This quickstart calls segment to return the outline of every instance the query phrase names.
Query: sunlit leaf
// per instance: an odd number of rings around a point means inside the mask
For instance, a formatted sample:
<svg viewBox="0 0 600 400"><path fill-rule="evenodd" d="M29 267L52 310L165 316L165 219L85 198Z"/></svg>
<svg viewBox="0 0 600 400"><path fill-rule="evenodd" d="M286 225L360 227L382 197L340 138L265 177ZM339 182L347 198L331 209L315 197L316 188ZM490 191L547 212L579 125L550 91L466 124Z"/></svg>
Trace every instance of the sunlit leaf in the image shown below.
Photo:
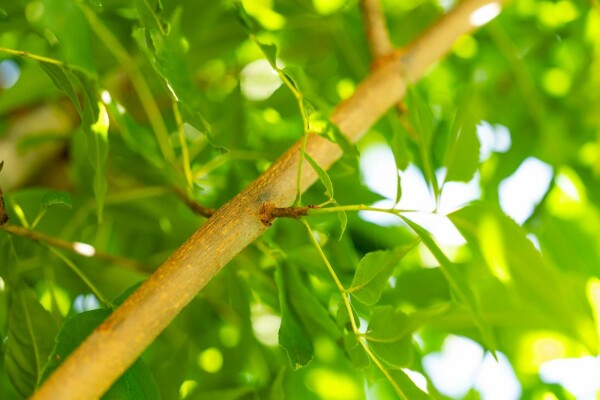
<svg viewBox="0 0 600 400"><path fill-rule="evenodd" d="M592 333L594 324L592 311L585 295L585 280L560 272L547 263L528 238L522 228L505 215L484 208L478 203L449 214L449 218L465 236L469 242L479 247L484 254L488 253L487 262L495 262L491 251L496 251L498 259L503 260L502 269L504 278L519 292L523 299L533 304L542 311L567 334L580 340L591 349L598 349L598 337ZM490 249L482 235L491 223L494 227L495 233L506 245ZM492 269L501 267L492 265ZM565 302L566 297L569 301Z"/></svg>
<svg viewBox="0 0 600 400"><path fill-rule="evenodd" d="M464 277L456 267L447 257L442 251L431 236L431 234L413 221L405 217L401 217L418 235L440 264L440 266L452 290L464 306L468 309L481 333L483 341L490 351L495 355L496 349L496 341L492 330L488 324L483 320L477 301L468 285Z"/></svg>
<svg viewBox="0 0 600 400"><path fill-rule="evenodd" d="M417 387L413 381L408 377L404 371L396 369L397 370L389 370L388 373L393 380L395 387L399 389L402 394L406 399L414 400L427 400L431 398L428 394L424 393L421 389Z"/></svg>
<svg viewBox="0 0 600 400"><path fill-rule="evenodd" d="M445 164L447 168L446 181L458 181L467 182L472 179L479 165L480 143L476 131L476 126L477 122L474 119L467 103L457 112L450 136L450 140L446 154Z"/></svg>

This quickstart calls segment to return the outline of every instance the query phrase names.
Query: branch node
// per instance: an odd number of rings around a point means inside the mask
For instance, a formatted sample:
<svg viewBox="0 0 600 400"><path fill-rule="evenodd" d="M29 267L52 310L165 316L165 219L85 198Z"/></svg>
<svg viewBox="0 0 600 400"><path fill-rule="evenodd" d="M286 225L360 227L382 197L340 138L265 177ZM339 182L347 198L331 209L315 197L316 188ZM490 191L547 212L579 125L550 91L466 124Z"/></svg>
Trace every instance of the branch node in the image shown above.
<svg viewBox="0 0 600 400"><path fill-rule="evenodd" d="M309 209L319 208L318 206L312 205L301 207L284 207L282 208L276 207L274 203L270 202L264 202L261 206L259 212L262 223L266 226L271 226L275 218L292 218L297 219L303 216L307 215Z"/></svg>

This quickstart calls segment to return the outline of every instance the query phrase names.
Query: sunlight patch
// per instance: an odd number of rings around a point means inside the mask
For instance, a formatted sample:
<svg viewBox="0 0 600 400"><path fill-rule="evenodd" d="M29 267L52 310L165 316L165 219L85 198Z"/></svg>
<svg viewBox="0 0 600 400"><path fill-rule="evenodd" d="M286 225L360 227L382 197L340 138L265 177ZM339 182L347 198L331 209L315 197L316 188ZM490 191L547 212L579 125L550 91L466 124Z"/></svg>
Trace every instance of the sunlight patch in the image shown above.
<svg viewBox="0 0 600 400"><path fill-rule="evenodd" d="M540 368L540 376L541 380L547 383L553 383L561 385L579 400L596 400L598 391L600 390L600 382L597 378L600 374L600 358L588 356L579 358L559 359L546 362Z"/></svg>
<svg viewBox="0 0 600 400"><path fill-rule="evenodd" d="M248 64L241 70L241 88L244 95L248 100L259 101L265 100L268 98L280 87L282 83L279 77L267 60L263 59L259 59Z"/></svg>
<svg viewBox="0 0 600 400"><path fill-rule="evenodd" d="M530 217L534 210L536 205L540 202L548 189L553 177L553 170L551 166L533 157L527 157L519 167L515 173L501 182L499 188L499 198L501 207L503 211L521 225Z"/></svg>
<svg viewBox="0 0 600 400"><path fill-rule="evenodd" d="M470 15L469 20L474 27L478 27L483 25L495 18L501 11L501 7L499 3L494 2L484 5L476 10Z"/></svg>

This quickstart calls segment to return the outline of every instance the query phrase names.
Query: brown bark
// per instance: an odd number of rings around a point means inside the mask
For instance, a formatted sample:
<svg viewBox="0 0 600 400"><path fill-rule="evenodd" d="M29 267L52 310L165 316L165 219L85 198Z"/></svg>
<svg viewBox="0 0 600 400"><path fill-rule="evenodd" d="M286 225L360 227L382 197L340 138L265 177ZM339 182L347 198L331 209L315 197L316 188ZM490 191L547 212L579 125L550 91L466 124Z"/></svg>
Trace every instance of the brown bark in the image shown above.
<svg viewBox="0 0 600 400"><path fill-rule="evenodd" d="M34 395L34 399L87 399L100 397L180 311L231 259L263 233L268 228L261 220L260 210L263 203L270 202L279 207L290 206L296 197L296 173L298 168L300 143L296 143L262 175L247 188L220 209L190 238L62 364ZM350 140L357 141L378 118L403 97L407 83L415 82L430 64L442 56L459 36L473 30L468 18L474 10L494 1L486 0L467 0L460 4L406 49L386 58L358 87L354 95L339 105L330 118ZM307 151L320 166L328 169L341 155L340 147L321 137L311 134L308 139ZM308 188L318 177L306 161L302 178L302 190Z"/></svg>

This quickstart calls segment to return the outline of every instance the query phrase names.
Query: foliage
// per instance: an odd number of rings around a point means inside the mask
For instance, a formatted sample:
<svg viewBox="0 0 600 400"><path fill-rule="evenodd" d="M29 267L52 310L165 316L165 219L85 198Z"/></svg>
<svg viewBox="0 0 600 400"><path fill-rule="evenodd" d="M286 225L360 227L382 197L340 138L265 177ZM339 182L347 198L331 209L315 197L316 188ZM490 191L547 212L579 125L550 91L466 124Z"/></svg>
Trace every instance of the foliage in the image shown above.
<svg viewBox="0 0 600 400"><path fill-rule="evenodd" d="M443 398L423 363L425 356L438 352L449 335L470 337L493 355L506 354L526 395L535 398L562 390L539 379L540 364L552 358L581 356L598 352L600 157L600 10L595 1L536 2L525 0L509 4L498 18L473 35L460 38L449 55L430 69L422 81L410 88L402 112L392 110L373 127L357 148L386 145L394 155L397 196L388 200L397 206L413 192L401 179L415 166L425 181L436 209L419 209L453 225L465 240L448 246L433 225L422 224L414 212L375 205L383 196L360 179L359 152L324 116L350 95L371 66L357 1L221 1L17 0L0 5L0 139L6 140L20 116L55 103L54 114L81 122L57 139L42 120L30 130L37 136L17 139L11 145L36 154L49 140L65 147L61 168L39 171L28 186L4 188L3 204L10 222L69 243L90 244L97 254L69 254L57 244L0 231L0 398L24 398L111 312L111 308L153 271L205 220L187 206L193 202L216 209L243 189L291 145L313 131L339 144L345 155L328 173L306 152L298 169L298 188L304 159L321 181L296 199L296 205L319 205L300 220L281 219L210 282L107 394L106 398L299 399L428 398ZM526 221L519 225L501 210L500 185L530 156L551 165L553 178ZM442 3L433 1L382 2L394 44L407 44L443 13ZM444 197L452 187L473 181L480 189L479 198L444 215ZM480 121L510 130L511 147L484 155ZM2 65L16 64L20 75L14 86L4 85ZM376 224L360 213L368 210L396 218L392 223ZM550 340L562 350L540 355L535 344ZM417 371L425 377L428 396L410 378ZM0 177L19 173L20 165L4 163Z"/></svg>

